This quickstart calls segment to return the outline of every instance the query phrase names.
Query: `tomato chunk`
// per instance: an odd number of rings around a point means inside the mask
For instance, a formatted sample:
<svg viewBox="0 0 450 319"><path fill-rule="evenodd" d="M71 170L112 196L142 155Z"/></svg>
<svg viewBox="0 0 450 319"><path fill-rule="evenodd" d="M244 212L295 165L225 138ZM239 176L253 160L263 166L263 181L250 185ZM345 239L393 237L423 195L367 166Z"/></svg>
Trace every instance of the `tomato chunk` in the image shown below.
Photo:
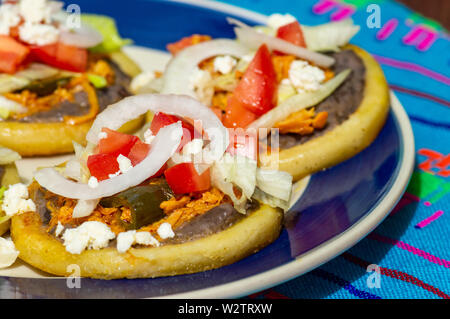
<svg viewBox="0 0 450 319"><path fill-rule="evenodd" d="M138 140L132 147L127 157L129 158L133 166L137 165L138 164L147 156L149 151L150 151L150 145Z"/></svg>
<svg viewBox="0 0 450 319"><path fill-rule="evenodd" d="M52 66L62 69L75 72L83 72L86 70L88 57L88 53L86 49L68 45L59 42L59 43L52 44L43 46L31 46L31 53L34 59Z"/></svg>
<svg viewBox="0 0 450 319"><path fill-rule="evenodd" d="M258 116L243 106L241 102L237 97L233 95L228 101L225 115L223 117L223 123L225 127L232 128L244 128L257 119Z"/></svg>
<svg viewBox="0 0 450 319"><path fill-rule="evenodd" d="M16 72L19 66L24 62L30 51L27 47L22 44L11 37L2 35L0 35L0 72L7 73L11 74Z"/></svg>
<svg viewBox="0 0 450 319"><path fill-rule="evenodd" d="M258 156L258 137L256 131L254 132L245 131L240 129L229 129L229 135L230 143L226 151L227 152L232 155L237 155L255 160L257 160Z"/></svg>
<svg viewBox="0 0 450 319"><path fill-rule="evenodd" d="M277 31L277 38L279 38L287 41L295 45L306 48L306 42L305 42L303 33L300 25L298 21L294 21L294 22L288 24L280 27Z"/></svg>
<svg viewBox="0 0 450 319"><path fill-rule="evenodd" d="M150 129L153 135L157 134L161 128L179 122L177 121L182 121L183 134L182 139L180 145L177 150L178 151L182 150L183 147L194 138L195 131L193 125L183 120L178 117L173 115L169 115L161 112L158 112L154 117L151 123Z"/></svg>
<svg viewBox="0 0 450 319"><path fill-rule="evenodd" d="M110 174L114 174L119 171L119 165L117 161L117 156L109 154L96 154L88 157L87 164L89 170L92 176L96 177L100 181L108 179Z"/></svg>
<svg viewBox="0 0 450 319"><path fill-rule="evenodd" d="M211 37L206 35L201 35L195 34L188 37L185 37L178 41L167 45L167 50L173 55L175 55L182 50L187 47L193 45L198 44L198 43L211 40Z"/></svg>
<svg viewBox="0 0 450 319"><path fill-rule="evenodd" d="M224 122L227 127L245 127L255 119L270 110L275 106L277 87L277 83L276 74L268 47L264 43L258 50L253 59L250 63L241 80L234 91L232 96L228 101ZM244 112L244 111L245 108L252 113Z"/></svg>
<svg viewBox="0 0 450 319"><path fill-rule="evenodd" d="M107 128L103 128L102 132L106 134L106 138L100 139L98 146L98 150L100 154L110 154L116 157L121 154L127 157L133 147L139 140L139 138L135 136L118 132Z"/></svg>
<svg viewBox="0 0 450 319"><path fill-rule="evenodd" d="M209 189L211 185L210 169L209 169L204 172L200 175L195 168L193 163L180 163L166 170L164 174L168 183L172 190L176 194L183 194L188 193L205 191Z"/></svg>

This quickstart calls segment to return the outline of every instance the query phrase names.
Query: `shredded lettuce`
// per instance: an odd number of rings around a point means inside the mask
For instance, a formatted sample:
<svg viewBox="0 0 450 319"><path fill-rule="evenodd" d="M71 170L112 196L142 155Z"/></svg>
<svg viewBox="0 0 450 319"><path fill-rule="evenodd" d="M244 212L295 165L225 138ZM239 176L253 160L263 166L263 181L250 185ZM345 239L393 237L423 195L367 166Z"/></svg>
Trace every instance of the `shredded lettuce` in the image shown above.
<svg viewBox="0 0 450 319"><path fill-rule="evenodd" d="M124 39L120 36L114 19L106 16L91 14L82 14L81 17L82 22L86 23L100 32L103 37L103 42L95 47L89 49L90 51L98 53L109 53L114 52L120 50L122 46L132 43L131 39Z"/></svg>
<svg viewBox="0 0 450 319"><path fill-rule="evenodd" d="M332 51L339 51L339 47L346 45L355 34L360 30L359 26L354 24L352 19L347 19L336 22L332 22L314 26L301 25L301 27L308 50L319 52ZM267 26L254 26L255 30L264 34L275 37L277 32L274 28Z"/></svg>
<svg viewBox="0 0 450 319"><path fill-rule="evenodd" d="M28 85L31 81L26 78L22 77L8 74L0 74L0 94L6 93L21 89Z"/></svg>
<svg viewBox="0 0 450 319"><path fill-rule="evenodd" d="M72 143L74 148L75 158L79 161L80 165L80 181L84 183L87 183L91 175L89 170L87 166L87 159L90 154L89 155L88 147L85 148L81 145L73 141Z"/></svg>
<svg viewBox="0 0 450 319"><path fill-rule="evenodd" d="M252 27L258 32L263 33L270 36L276 36L277 30L269 26L254 26L256 27Z"/></svg>
<svg viewBox="0 0 450 319"><path fill-rule="evenodd" d="M1 206L3 201L4 193L6 191L6 187L2 186L4 187L0 187L0 224L4 224L3 223L8 221L11 217L11 216L6 215L2 210Z"/></svg>
<svg viewBox="0 0 450 319"><path fill-rule="evenodd" d="M99 88L98 89L106 87L108 83L105 77L93 74L89 74L87 75L89 80L95 88Z"/></svg>
<svg viewBox="0 0 450 319"><path fill-rule="evenodd" d="M295 88L291 84L287 84L281 83L278 87L277 101L277 105L281 104L289 98L297 94L297 92Z"/></svg>
<svg viewBox="0 0 450 319"><path fill-rule="evenodd" d="M352 19L346 19L341 21L328 23L315 26L306 26L302 25L302 30L304 35L307 48L313 51L339 51L340 46L346 45L355 34L360 30L359 26L354 24Z"/></svg>
<svg viewBox="0 0 450 319"><path fill-rule="evenodd" d="M5 190L6 192L6 187L2 186L4 187L0 187L0 202L3 198Z"/></svg>
<svg viewBox="0 0 450 319"><path fill-rule="evenodd" d="M211 170L212 184L230 197L233 202L235 209L239 212L245 214L247 201L254 198L264 203L274 207L279 207L287 211L292 190L292 176L285 172L258 168L256 161L240 156L232 156L226 153L222 159L214 164ZM235 189L240 190L241 194L239 198L235 195Z"/></svg>
<svg viewBox="0 0 450 319"><path fill-rule="evenodd" d="M233 167L222 161L215 163L211 168L211 175L212 185L219 189L225 194L229 196L233 203L234 208L240 213L245 214L246 212L246 205L248 199L243 192L239 198L236 195L234 190L235 186L233 184L230 180L230 171Z"/></svg>
<svg viewBox="0 0 450 319"><path fill-rule="evenodd" d="M21 157L18 153L14 151L4 147L0 147L0 165L5 165L13 163L16 161L21 159Z"/></svg>
<svg viewBox="0 0 450 319"><path fill-rule="evenodd" d="M232 72L230 73L218 76L214 81L214 87L218 89L226 91L231 92L235 89L239 82L239 81L236 77L236 72Z"/></svg>
<svg viewBox="0 0 450 319"><path fill-rule="evenodd" d="M289 202L273 196L268 194L264 192L260 189L256 187L253 197L263 203L275 208L278 207L286 211L289 209Z"/></svg>
<svg viewBox="0 0 450 319"><path fill-rule="evenodd" d="M351 72L351 69L345 69L330 80L325 83L316 91L298 94L291 97L260 117L249 125L248 128L252 129L265 128L270 128L278 122L285 119L291 114L307 108L316 105L330 95L341 85Z"/></svg>
<svg viewBox="0 0 450 319"><path fill-rule="evenodd" d="M256 173L256 183L258 188L267 194L280 199L284 201L288 202L291 196L292 189L292 185L293 177L288 173L283 171L263 169L258 169Z"/></svg>

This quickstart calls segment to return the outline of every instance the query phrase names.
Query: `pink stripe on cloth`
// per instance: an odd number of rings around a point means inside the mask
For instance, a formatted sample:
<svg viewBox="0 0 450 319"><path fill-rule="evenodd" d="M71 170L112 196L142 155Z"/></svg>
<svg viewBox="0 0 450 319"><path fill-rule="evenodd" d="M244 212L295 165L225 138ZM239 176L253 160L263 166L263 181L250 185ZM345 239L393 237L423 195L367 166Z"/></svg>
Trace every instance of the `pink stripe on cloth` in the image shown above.
<svg viewBox="0 0 450 319"><path fill-rule="evenodd" d="M450 79L444 75L428 69L419 65L414 63L401 61L386 57L374 55L375 59L380 63L401 69L412 71L423 75L444 83L450 86Z"/></svg>
<svg viewBox="0 0 450 319"><path fill-rule="evenodd" d="M450 261L445 260L430 254L424 251L410 245L404 242L386 237L375 233L368 234L368 238L381 242L390 244L412 253L421 257L431 262L445 267L450 269Z"/></svg>
<svg viewBox="0 0 450 319"><path fill-rule="evenodd" d="M441 210L439 210L427 218L420 222L414 227L418 228L422 228L426 226L432 222L440 217L444 212Z"/></svg>

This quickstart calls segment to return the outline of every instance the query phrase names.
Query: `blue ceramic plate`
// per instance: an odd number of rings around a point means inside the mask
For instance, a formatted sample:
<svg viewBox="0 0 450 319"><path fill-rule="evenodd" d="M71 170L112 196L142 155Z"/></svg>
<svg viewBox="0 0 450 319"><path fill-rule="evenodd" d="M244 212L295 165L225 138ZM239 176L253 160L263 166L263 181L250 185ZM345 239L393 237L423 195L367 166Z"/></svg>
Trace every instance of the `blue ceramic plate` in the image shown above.
<svg viewBox="0 0 450 319"><path fill-rule="evenodd" d="M303 196L296 202L290 214L295 217L274 243L257 253L236 263L219 269L196 274L152 279L114 280L110 281L87 279L81 279L81 289L68 288L66 279L52 278L32 278L0 277L0 297L73 298L137 298L154 297L223 298L243 296L282 283L317 267L354 245L378 225L395 205L404 191L412 172L414 159L414 141L408 117L397 99L392 94L392 109L385 125L375 142L367 149L355 157L337 166L312 176ZM125 5L123 1L98 0L70 1L79 4L83 12L106 14L116 18L121 34L134 40L136 45L163 50L166 44L194 33L206 33L214 37L234 37L232 30L225 20L226 16L234 16L248 23L264 23L264 16L224 4L206 1L160 1L128 0Z"/></svg>

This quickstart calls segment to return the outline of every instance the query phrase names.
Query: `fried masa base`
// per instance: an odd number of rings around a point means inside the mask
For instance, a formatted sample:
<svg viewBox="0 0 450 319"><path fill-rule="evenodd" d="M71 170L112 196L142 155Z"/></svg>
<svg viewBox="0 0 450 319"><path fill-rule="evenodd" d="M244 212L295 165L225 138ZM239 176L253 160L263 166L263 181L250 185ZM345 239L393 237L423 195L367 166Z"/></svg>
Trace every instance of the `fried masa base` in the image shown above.
<svg viewBox="0 0 450 319"><path fill-rule="evenodd" d="M80 144L85 144L85 138L94 120L77 125L66 124L62 122L48 123L0 122L0 145L14 150L23 156L43 156L61 154L73 152L73 145L72 140ZM118 64L123 71L132 77L137 75L140 71L139 68L128 56L121 52L117 52L110 55L111 60ZM119 130L126 133L134 132L142 126L144 120L144 116L127 123Z"/></svg>
<svg viewBox="0 0 450 319"><path fill-rule="evenodd" d="M386 120L390 106L389 89L381 67L371 55L362 49L353 45L348 45L346 49L352 49L362 60L366 69L365 84L362 101L356 111L346 120L332 130L323 135L288 149L281 150L278 155L278 159L273 159L269 156L262 154L261 159L261 165L287 171L297 180L323 169L333 166L352 157L370 145L378 135Z"/></svg>
<svg viewBox="0 0 450 319"><path fill-rule="evenodd" d="M4 173L1 179L0 180L0 187L6 187L20 182L20 178L16 167L15 164L9 164L4 167ZM10 220L7 221L2 223L0 223L0 236L1 236L6 232L9 230L10 224ZM0 217L6 216L5 215L0 206Z"/></svg>
<svg viewBox="0 0 450 319"><path fill-rule="evenodd" d="M93 120L85 123L77 125L71 125L63 123L32 123L10 122L0 122L0 144L17 152L23 156L27 157L32 156L42 156L62 154L73 152L73 141L83 145L86 143L86 135L92 125ZM130 133L135 131L140 128L145 118L141 117L125 124L120 130L121 132Z"/></svg>
<svg viewBox="0 0 450 319"><path fill-rule="evenodd" d="M256 252L274 241L279 235L281 228L283 217L281 210L272 208L266 205L262 205L259 209L224 231L200 239L179 244L169 244L158 247L132 248L126 253L119 253L115 247L110 247L99 250L86 250L78 255L71 254L65 250L62 242L46 232L37 213L30 212L14 216L12 220L11 235L17 249L20 253L18 258L41 270L59 276L68 276L72 270L69 265L78 265L81 271L80 276L102 279L135 278L141 278L169 276L199 272L217 268L230 264Z"/></svg>

